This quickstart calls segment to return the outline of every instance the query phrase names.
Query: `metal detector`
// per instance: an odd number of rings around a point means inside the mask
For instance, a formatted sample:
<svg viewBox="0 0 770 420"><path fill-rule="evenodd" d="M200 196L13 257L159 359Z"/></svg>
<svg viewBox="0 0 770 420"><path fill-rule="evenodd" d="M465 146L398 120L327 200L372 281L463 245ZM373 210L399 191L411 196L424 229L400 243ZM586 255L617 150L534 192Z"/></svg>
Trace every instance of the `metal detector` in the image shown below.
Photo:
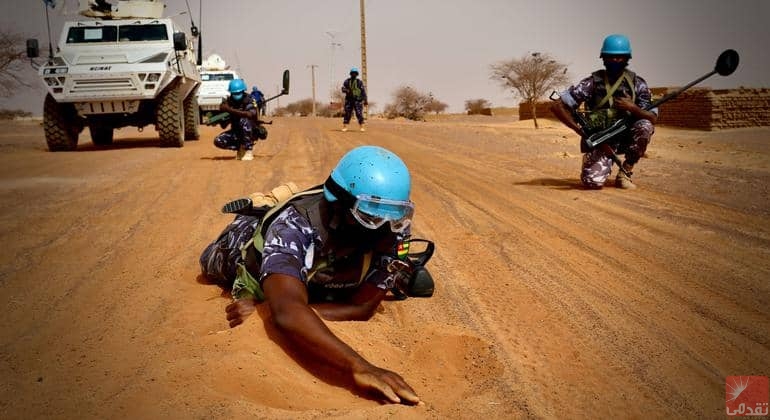
<svg viewBox="0 0 770 420"><path fill-rule="evenodd" d="M739 65L739 55L734 49L729 49L722 52L717 59L714 70L706 74L678 89L665 95L643 109L648 111L672 99L691 87L710 77L715 74L723 76L727 76L733 73ZM583 141L589 149L593 149L629 128L633 122L626 118L617 121L609 127L585 137Z"/></svg>

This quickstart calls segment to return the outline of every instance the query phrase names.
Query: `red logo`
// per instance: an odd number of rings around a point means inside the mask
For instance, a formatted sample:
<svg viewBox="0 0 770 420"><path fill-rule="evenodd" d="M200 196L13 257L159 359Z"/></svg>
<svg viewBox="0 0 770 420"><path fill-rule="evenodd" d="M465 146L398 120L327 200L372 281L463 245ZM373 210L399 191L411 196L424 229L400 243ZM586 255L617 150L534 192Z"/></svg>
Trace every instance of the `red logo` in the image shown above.
<svg viewBox="0 0 770 420"><path fill-rule="evenodd" d="M726 412L728 416L767 416L770 411L770 389L768 377L764 376L728 376L726 379Z"/></svg>

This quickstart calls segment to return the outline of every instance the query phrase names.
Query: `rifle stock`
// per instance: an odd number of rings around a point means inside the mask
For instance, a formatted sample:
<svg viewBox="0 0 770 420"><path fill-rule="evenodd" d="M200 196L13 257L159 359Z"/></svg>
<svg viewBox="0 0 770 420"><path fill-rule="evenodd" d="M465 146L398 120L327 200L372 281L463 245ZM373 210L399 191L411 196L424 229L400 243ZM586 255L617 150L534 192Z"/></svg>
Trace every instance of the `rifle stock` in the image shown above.
<svg viewBox="0 0 770 420"><path fill-rule="evenodd" d="M206 122L206 125L212 126L220 123L228 121L230 117L230 114L226 112L222 112L220 113L215 115L208 118Z"/></svg>

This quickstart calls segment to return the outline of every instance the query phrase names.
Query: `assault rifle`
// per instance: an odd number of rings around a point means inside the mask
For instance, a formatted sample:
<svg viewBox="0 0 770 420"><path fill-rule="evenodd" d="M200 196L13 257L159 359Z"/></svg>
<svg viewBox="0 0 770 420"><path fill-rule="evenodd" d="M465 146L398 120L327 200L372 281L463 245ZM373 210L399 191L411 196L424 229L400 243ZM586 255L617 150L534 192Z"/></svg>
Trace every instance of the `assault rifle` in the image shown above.
<svg viewBox="0 0 770 420"><path fill-rule="evenodd" d="M644 110L648 111L679 95L686 90L713 75L717 73L722 76L727 76L733 73L739 64L739 55L735 50L729 49L722 52L718 58L714 70L689 83L683 87L675 91L669 93L645 107ZM604 150L613 150L605 143L628 129L633 125L633 121L629 118L625 118L617 121L610 126L597 132L591 133L586 132L586 136L582 140L585 146L590 150L600 147ZM575 112L576 122L585 130L589 129L586 122L579 113ZM613 160L622 168L618 158L613 152L610 156L614 156Z"/></svg>

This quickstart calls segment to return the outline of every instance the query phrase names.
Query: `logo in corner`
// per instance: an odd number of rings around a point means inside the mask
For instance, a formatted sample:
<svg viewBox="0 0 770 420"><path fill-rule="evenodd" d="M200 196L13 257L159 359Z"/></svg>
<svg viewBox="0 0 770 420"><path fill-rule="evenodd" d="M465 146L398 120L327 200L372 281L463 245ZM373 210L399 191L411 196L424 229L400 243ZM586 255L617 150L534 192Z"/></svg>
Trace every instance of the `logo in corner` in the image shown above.
<svg viewBox="0 0 770 420"><path fill-rule="evenodd" d="M728 416L767 416L770 411L770 388L767 376L728 376L725 383L726 395L726 412Z"/></svg>

